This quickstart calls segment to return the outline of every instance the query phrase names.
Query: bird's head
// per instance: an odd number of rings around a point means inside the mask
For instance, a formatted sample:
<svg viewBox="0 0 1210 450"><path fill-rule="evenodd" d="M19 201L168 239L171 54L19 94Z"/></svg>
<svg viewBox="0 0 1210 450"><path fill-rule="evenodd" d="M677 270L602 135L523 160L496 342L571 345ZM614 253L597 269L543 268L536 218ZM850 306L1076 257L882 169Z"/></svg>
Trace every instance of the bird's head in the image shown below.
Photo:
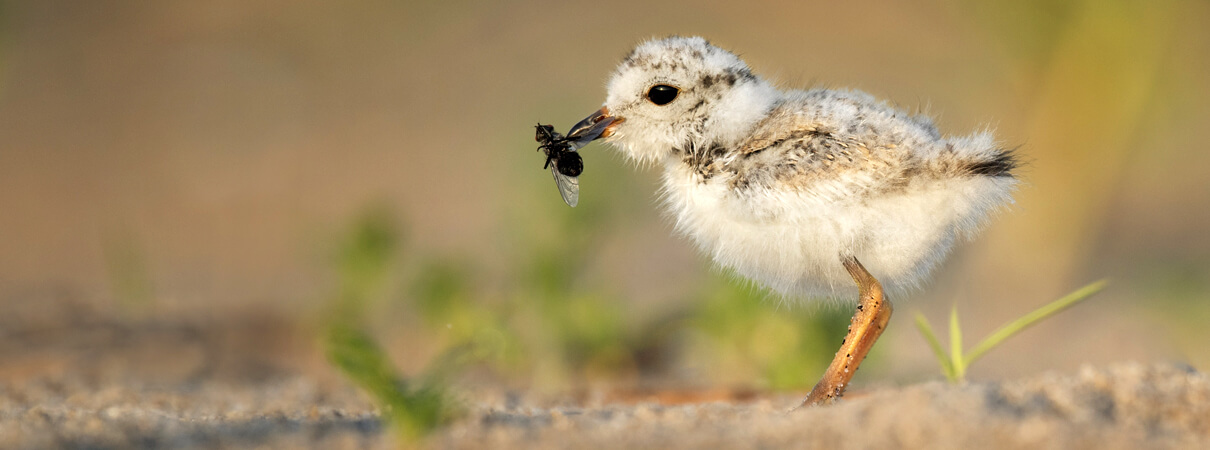
<svg viewBox="0 0 1210 450"><path fill-rule="evenodd" d="M627 156L640 162L659 162L678 151L713 145L731 146L748 134L755 123L765 116L777 100L778 92L772 85L752 74L747 65L734 54L712 45L701 37L671 37L643 42L628 54L613 73L608 83L606 100L603 108L581 123L586 124L612 118L612 122L601 136L616 146Z"/></svg>

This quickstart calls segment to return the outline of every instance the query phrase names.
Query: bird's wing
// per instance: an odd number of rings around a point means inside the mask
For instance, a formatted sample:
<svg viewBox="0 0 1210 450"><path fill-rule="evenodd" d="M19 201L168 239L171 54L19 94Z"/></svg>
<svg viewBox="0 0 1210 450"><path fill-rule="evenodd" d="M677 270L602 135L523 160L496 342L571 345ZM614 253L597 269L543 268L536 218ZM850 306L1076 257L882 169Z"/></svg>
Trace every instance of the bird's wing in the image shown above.
<svg viewBox="0 0 1210 450"><path fill-rule="evenodd" d="M826 195L833 198L888 188L902 180L907 155L892 143L873 140L831 123L787 108L775 111L757 127L751 137L739 146L730 164L739 184L764 185L780 184L794 186L803 190Z"/></svg>

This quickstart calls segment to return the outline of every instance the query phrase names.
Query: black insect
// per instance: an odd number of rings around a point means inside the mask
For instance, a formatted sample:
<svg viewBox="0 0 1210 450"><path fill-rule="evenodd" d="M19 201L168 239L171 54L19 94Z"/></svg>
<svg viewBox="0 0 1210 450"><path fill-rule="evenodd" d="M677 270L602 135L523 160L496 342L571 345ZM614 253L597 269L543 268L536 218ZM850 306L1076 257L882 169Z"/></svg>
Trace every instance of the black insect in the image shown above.
<svg viewBox="0 0 1210 450"><path fill-rule="evenodd" d="M540 143L539 150L545 151L546 159L544 167L550 169L560 193L565 202L570 206L575 207L578 202L579 187L577 178L583 171L583 160L574 147L572 140L555 131L551 125L543 125L539 123L536 127L536 140Z"/></svg>
<svg viewBox="0 0 1210 450"><path fill-rule="evenodd" d="M539 150L545 150L547 158L544 168L555 167L560 174L570 177L578 177L583 171L582 159L573 147L574 140L570 139L555 131L551 125L537 124L536 129L536 140L540 143Z"/></svg>
<svg viewBox="0 0 1210 450"><path fill-rule="evenodd" d="M579 186L577 177L584 171L583 161L577 150L594 140L607 135L606 129L617 120L607 115L608 111L604 108L574 125L566 136L554 130L552 125L536 124L536 140L540 145L537 150L545 151L546 159L544 167L550 169L562 197L568 205L574 207L578 202Z"/></svg>

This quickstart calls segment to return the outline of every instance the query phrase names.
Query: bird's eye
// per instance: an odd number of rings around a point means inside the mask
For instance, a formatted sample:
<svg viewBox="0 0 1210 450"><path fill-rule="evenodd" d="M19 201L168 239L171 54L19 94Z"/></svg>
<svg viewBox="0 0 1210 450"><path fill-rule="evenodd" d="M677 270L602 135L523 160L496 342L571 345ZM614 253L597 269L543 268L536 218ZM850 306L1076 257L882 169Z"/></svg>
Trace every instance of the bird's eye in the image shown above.
<svg viewBox="0 0 1210 450"><path fill-rule="evenodd" d="M676 98L679 93L679 89L673 86L660 84L651 87L647 93L647 99L656 105L662 106L672 102Z"/></svg>

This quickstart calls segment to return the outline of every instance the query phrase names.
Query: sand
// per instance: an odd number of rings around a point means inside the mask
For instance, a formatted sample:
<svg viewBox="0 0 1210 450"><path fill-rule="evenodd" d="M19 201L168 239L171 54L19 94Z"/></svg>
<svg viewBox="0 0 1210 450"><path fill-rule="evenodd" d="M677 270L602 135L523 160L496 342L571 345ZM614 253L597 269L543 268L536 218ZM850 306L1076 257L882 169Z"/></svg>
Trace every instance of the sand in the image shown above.
<svg viewBox="0 0 1210 450"><path fill-rule="evenodd" d="M1051 373L1019 381L970 383L957 386L934 382L855 395L834 406L789 411L799 398L785 395L740 402L667 405L649 402L582 407L571 405L541 407L516 398L502 404L471 404L464 418L432 435L427 444L440 448L757 448L804 447L829 448L1210 448L1210 377L1182 366L1125 363L1103 368L1087 367L1074 374ZM326 388L301 376L252 384L201 383L171 387L146 385L134 381L101 386L70 379L40 379L0 385L0 447L178 448L251 446L333 448L392 447L394 443L374 407L351 388Z"/></svg>
<svg viewBox="0 0 1210 450"><path fill-rule="evenodd" d="M906 386L856 390L837 405L791 411L800 399L797 394L755 393L687 403L666 395L612 395L608 391L550 401L522 392L498 391L480 386L460 386L466 409L461 419L432 434L424 444L437 448L886 448L1028 448L1032 449L1127 448L1210 448L1210 377L1185 365L1125 362L1068 373L1045 373L1010 381L984 381L953 385L938 381ZM214 335L207 326L149 322L134 326L121 322L57 320L53 326L13 320L0 325L0 448L205 448L222 447L319 448L395 448L396 442L371 401L320 361L294 363L298 355L313 355L314 336L271 320L251 320Z"/></svg>

